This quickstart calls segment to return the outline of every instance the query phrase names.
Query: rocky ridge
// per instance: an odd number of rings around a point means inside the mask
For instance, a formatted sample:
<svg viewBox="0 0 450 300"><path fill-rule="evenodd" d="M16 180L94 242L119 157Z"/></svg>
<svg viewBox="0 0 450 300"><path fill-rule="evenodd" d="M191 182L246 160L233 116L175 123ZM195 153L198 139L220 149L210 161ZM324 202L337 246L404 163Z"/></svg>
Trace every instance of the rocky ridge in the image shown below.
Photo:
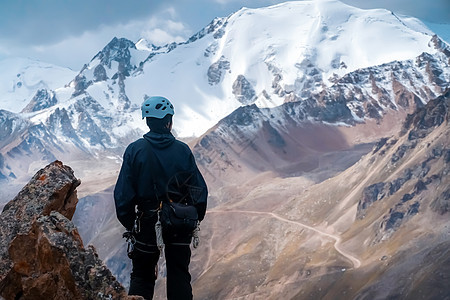
<svg viewBox="0 0 450 300"><path fill-rule="evenodd" d="M71 221L78 201L76 188L81 183L74 175L70 167L63 165L60 161L55 161L36 173L28 184L21 190L19 194L4 207L0 217L0 296L8 299L127 299L125 290L99 258L94 247L90 245L85 248L77 229Z"/></svg>
<svg viewBox="0 0 450 300"><path fill-rule="evenodd" d="M199 298L330 299L446 299L448 292L446 285L450 277L448 247L450 243L448 232L449 191L450 179L449 142L450 138L448 109L450 102L450 91L446 90L443 94L406 117L402 131L391 137L383 138L355 164L333 177L317 183L308 183L311 171L284 178L272 177L266 172L267 180L257 172L248 177L248 171L242 171L247 177L238 178L245 183L231 185L211 201L212 206L202 225L203 239L210 242L210 248L199 248L202 252L194 256L194 266L200 265L194 274L194 288ZM258 147L257 139L252 142L243 138L227 148L219 144L224 156L233 157L234 168L228 167L227 171L236 176L239 163L243 170L247 153L256 158L255 153L262 154L266 149ZM246 141L248 147L240 148L239 158L230 154L239 141ZM210 151L215 149L215 140L204 139L202 146ZM242 119L245 126L252 126L252 115ZM212 157L212 167L220 160ZM203 263L204 257L208 257L208 263ZM291 142L283 135L284 142ZM216 130L217 135L226 133ZM215 278L221 277L220 284Z"/></svg>
<svg viewBox="0 0 450 300"><path fill-rule="evenodd" d="M237 143L241 148L254 147L253 143L257 140L262 138L272 146L276 145L279 151L275 151L275 157L285 161L286 143L281 137L297 138L291 133L297 128L301 128L310 123L319 123L352 126L364 123L368 120L373 119L382 124L384 117L390 113L399 113L398 117L405 113L411 113L425 105L428 101L444 93L449 83L450 55L449 46L440 41L438 37L434 36L431 42L439 52L434 56L424 53L414 60L388 63L381 66L371 67L354 71L335 81L331 87L324 87L322 91L305 95L292 91L287 90L274 83L282 77L275 74L273 90L286 96L285 104L272 108L261 108L253 104L238 108L231 114L223 119L203 136L195 147L196 158L204 165L206 169L213 168L217 158L226 161L230 167L240 169L237 165L232 163L233 159L228 152L219 150L216 154L208 145L213 144L221 144L228 148L233 148ZM236 89L236 95L248 95L241 99L252 99L255 91L247 85L239 84ZM273 166L265 167L265 163L261 162L256 168L265 170L269 169L274 170ZM243 85L247 87L248 92L244 93ZM256 157L264 155L256 152Z"/></svg>
<svg viewBox="0 0 450 300"><path fill-rule="evenodd" d="M24 125L5 137L8 142L0 147L0 153L3 157L0 180L11 182L26 175L36 157L45 164L57 158L68 162L73 155L93 160L101 153L112 157L123 151L124 145L142 135L144 129L137 127L139 103L145 96L153 93L157 87L149 87L141 82L152 82L150 75L155 67L167 69L161 62L174 60L187 61L186 57L199 57L189 71L201 72L201 79L190 87L200 85L201 94L220 99L226 97L230 107L240 107L231 114L238 114L244 110L253 110L252 104L263 110L264 104L286 103L268 112L264 124L275 129L270 132L282 134L282 127L294 119L297 123L308 120L339 125L354 125L373 119L381 121L386 114L394 112L408 113L440 94L448 85L450 79L449 46L436 36L430 36L427 48L432 54L424 52L417 57L348 71L346 64L338 57L327 66L338 73L326 79L324 70L315 63L316 56L308 54L303 60L289 62L285 65L277 64L277 52L270 53L266 58L254 57L249 65L262 62L261 71L268 72L266 78L259 83L248 71L237 72L239 63L230 58L220 46L235 29L232 20L243 19L252 15L247 8L226 18L217 18L185 42L161 47L152 46L142 47L143 41L134 43L124 38L113 38L75 77L68 85L56 91L40 89L24 109L25 114L4 114L0 120L7 125L18 118ZM287 78L286 72L294 64L300 75L294 78ZM337 29L323 25L323 38L334 40L326 33ZM22 163L18 164L17 159L20 155Z"/></svg>
<svg viewBox="0 0 450 300"><path fill-rule="evenodd" d="M398 145L398 139L383 141L383 147L375 149L374 154L380 151L379 155L385 155L390 149L394 149L387 168L395 168L402 164L407 157L418 147L426 147L426 155L420 160L409 164L392 181L375 183L365 188L363 192L363 197L358 204L357 217L362 219L369 208L377 201L383 201L383 198L392 196L401 190L401 194L396 196L399 200L382 219L375 242L386 239L390 236L406 221L423 210L424 202L427 198L427 204L434 212L444 215L449 211L450 203L450 189L445 187L450 171L450 149L445 141L448 134L450 95L450 88L443 95L431 101L424 107L419 108L415 113L407 116L400 135L404 143ZM441 125L445 128L441 143L436 143L436 137L434 141L429 141L424 146L424 140ZM439 192L431 196L429 189ZM406 189L402 189L405 185Z"/></svg>

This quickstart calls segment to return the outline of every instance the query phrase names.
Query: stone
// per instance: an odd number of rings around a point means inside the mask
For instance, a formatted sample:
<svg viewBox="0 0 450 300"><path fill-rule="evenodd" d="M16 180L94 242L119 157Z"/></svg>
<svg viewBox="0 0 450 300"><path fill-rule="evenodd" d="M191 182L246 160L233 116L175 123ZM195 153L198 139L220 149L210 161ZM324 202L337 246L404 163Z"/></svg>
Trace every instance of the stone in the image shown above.
<svg viewBox="0 0 450 300"><path fill-rule="evenodd" d="M249 105L253 103L256 99L256 93L251 83L242 75L238 75L238 76L234 82L232 87L232 91L236 98L241 104L245 105Z"/></svg>
<svg viewBox="0 0 450 300"><path fill-rule="evenodd" d="M85 248L77 229L71 220L75 211L78 200L76 189L81 183L74 175L72 169L59 161L55 161L36 173L30 181L13 200L6 204L0 216L0 296L7 300L14 299L143 299L139 297L127 297L124 287L118 282L98 256L94 247L90 245Z"/></svg>
<svg viewBox="0 0 450 300"><path fill-rule="evenodd" d="M41 89L37 91L35 95L30 102L21 112L26 113L38 111L43 109L48 108L56 104L58 101L53 91L49 91L45 89Z"/></svg>
<svg viewBox="0 0 450 300"><path fill-rule="evenodd" d="M440 194L437 198L432 201L431 205L430 205L432 210L440 214L440 215L444 215L450 211L450 188L447 188L444 192Z"/></svg>
<svg viewBox="0 0 450 300"><path fill-rule="evenodd" d="M215 85L219 84L223 77L225 72L230 69L230 62L226 60L224 56L222 56L218 61L214 63L209 67L207 72L208 82L211 85Z"/></svg>

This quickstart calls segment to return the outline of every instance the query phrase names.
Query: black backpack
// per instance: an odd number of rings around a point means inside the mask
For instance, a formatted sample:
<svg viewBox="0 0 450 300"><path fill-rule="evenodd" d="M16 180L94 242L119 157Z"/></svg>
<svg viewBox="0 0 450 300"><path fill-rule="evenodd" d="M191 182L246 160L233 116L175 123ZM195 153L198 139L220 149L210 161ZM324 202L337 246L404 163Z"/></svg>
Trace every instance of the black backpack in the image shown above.
<svg viewBox="0 0 450 300"><path fill-rule="evenodd" d="M163 230L172 233L179 235L190 235L198 225L198 217L197 208L195 207L196 201L203 189L195 186L194 173L184 171L176 174L170 179L167 185L167 197L161 201L160 210L160 220Z"/></svg>

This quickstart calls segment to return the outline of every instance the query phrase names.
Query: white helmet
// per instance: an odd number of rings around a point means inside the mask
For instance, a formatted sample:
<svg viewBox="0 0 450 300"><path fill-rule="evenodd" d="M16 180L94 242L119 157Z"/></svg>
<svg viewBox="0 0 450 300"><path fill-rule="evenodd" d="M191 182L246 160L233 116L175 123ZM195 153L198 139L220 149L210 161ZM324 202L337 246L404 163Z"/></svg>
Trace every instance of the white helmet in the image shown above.
<svg viewBox="0 0 450 300"><path fill-rule="evenodd" d="M143 103L141 107L142 113L142 120L146 117L152 117L160 119L164 118L167 114L174 115L174 108L170 101L167 98L159 96L154 96L146 99Z"/></svg>

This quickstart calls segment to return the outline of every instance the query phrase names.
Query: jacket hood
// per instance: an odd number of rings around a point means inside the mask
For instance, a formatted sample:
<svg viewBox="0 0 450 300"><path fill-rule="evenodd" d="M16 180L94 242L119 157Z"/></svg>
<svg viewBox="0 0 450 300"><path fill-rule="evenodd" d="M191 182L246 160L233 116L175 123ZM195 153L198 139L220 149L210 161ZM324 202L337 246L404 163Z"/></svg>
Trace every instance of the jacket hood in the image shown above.
<svg viewBox="0 0 450 300"><path fill-rule="evenodd" d="M143 137L148 141L156 148L162 149L168 147L175 141L175 137L170 133L163 133L165 134L150 131L150 132L146 133Z"/></svg>

